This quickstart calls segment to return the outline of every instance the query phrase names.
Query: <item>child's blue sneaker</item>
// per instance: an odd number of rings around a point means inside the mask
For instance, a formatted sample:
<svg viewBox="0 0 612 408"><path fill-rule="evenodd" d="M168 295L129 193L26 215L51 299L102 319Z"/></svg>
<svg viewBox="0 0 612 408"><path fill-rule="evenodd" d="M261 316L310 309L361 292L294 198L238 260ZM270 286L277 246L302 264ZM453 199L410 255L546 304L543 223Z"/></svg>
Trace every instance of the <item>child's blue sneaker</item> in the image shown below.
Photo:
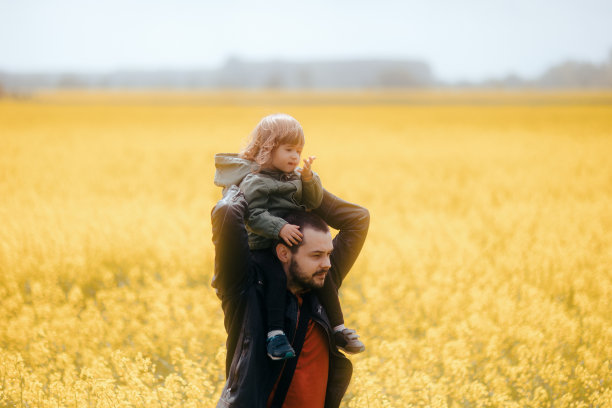
<svg viewBox="0 0 612 408"><path fill-rule="evenodd" d="M267 353L269 357L273 360L280 360L292 358L296 356L295 351L289 343L287 338L285 334L279 334L267 339Z"/></svg>

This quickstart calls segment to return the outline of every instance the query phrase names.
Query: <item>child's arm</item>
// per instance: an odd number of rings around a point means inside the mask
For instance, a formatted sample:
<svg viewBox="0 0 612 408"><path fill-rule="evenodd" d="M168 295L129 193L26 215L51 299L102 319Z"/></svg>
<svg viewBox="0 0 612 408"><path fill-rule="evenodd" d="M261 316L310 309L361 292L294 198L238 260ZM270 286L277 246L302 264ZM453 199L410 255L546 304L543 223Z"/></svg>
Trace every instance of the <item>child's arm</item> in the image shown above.
<svg viewBox="0 0 612 408"><path fill-rule="evenodd" d="M280 231L287 222L281 218L272 215L267 211L269 196L269 188L263 178L250 174L244 179L240 185L240 189L243 193L248 203L247 225L256 234L267 238L271 238L275 239L279 237Z"/></svg>
<svg viewBox="0 0 612 408"><path fill-rule="evenodd" d="M288 246L295 244L302 240L302 234L299 230L299 226L289 224L282 218L271 215L267 210L269 195L269 189L265 181L259 177L248 175L241 184L240 188L243 192L248 204L248 211L247 218L249 228L256 234L269 238L275 239L279 238L283 239Z"/></svg>
<svg viewBox="0 0 612 408"><path fill-rule="evenodd" d="M323 198L323 189L321 181L318 175L311 170L312 162L317 158L311 155L308 159L304 159L304 165L301 171L302 191L302 204L306 206L309 209L315 209L320 206Z"/></svg>

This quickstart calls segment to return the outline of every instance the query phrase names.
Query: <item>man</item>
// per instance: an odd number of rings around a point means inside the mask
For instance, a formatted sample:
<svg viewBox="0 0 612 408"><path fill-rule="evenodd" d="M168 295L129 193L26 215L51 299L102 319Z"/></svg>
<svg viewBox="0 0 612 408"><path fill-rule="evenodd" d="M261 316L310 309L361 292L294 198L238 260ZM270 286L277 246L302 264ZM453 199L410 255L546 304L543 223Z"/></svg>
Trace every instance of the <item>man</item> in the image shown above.
<svg viewBox="0 0 612 408"><path fill-rule="evenodd" d="M369 214L366 209L342 200L325 190L321 206L313 211L316 215L305 213L295 213L291 222L301 226L303 237L301 244L293 247L277 244L275 252L287 276L287 292L285 306L285 330L298 357L287 360L272 360L267 357L266 348L264 289L260 271L267 266L256 263L250 253L244 220L247 210L247 203L237 187L231 187L212 211L213 239L215 246L215 273L212 284L222 302L227 333L226 382L217 407L278 408L282 407L335 408L339 406L350 381L353 365L336 347L333 341L333 332L325 311L311 289L321 286L325 279L332 279L338 288L353 264L363 245L369 225ZM339 231L333 241L326 223Z"/></svg>

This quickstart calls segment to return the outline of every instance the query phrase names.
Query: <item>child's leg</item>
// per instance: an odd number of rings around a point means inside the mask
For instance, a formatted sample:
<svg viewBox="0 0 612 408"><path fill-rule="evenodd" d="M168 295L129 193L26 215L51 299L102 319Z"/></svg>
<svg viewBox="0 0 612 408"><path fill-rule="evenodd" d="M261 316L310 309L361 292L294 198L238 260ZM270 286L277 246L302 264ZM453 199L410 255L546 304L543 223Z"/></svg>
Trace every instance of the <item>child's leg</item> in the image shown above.
<svg viewBox="0 0 612 408"><path fill-rule="evenodd" d="M280 262L270 249L266 250L262 250L252 251L253 257L255 261L261 269L264 280L264 292L265 298L268 329L266 346L268 355L271 359L276 360L286 359L296 357L295 352L288 340L284 332L284 316L285 298L287 287L285 274Z"/></svg>
<svg viewBox="0 0 612 408"><path fill-rule="evenodd" d="M324 285L322 288L316 290L317 297L325 309L331 324L332 328L337 329L335 328L344 324L344 320L336 287L330 276L327 276L325 280Z"/></svg>
<svg viewBox="0 0 612 408"><path fill-rule="evenodd" d="M285 296L287 288L286 277L280 262L270 249L265 250L258 250L252 251L256 262L261 268L264 280L264 288L266 307L268 332L277 331L284 331Z"/></svg>
<svg viewBox="0 0 612 408"><path fill-rule="evenodd" d="M336 346L351 354L363 352L366 346L359 340L359 336L356 334L355 330L346 328L344 324L344 320L336 287L332 279L328 276L325 280L324 286L316 291L316 293L321 303L326 310L329 319L334 332L334 339Z"/></svg>

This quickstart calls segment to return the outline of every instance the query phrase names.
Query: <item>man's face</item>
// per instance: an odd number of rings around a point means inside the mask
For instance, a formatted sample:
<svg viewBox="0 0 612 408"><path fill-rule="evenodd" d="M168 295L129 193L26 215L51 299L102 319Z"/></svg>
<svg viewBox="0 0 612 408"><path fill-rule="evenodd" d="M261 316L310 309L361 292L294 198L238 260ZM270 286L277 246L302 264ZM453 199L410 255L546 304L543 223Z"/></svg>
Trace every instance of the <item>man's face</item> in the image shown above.
<svg viewBox="0 0 612 408"><path fill-rule="evenodd" d="M304 291L323 287L326 276L331 266L330 257L333 247L332 237L330 232L318 231L307 227L303 232L303 242L295 253L290 254L288 274L288 284L290 288L299 291Z"/></svg>

